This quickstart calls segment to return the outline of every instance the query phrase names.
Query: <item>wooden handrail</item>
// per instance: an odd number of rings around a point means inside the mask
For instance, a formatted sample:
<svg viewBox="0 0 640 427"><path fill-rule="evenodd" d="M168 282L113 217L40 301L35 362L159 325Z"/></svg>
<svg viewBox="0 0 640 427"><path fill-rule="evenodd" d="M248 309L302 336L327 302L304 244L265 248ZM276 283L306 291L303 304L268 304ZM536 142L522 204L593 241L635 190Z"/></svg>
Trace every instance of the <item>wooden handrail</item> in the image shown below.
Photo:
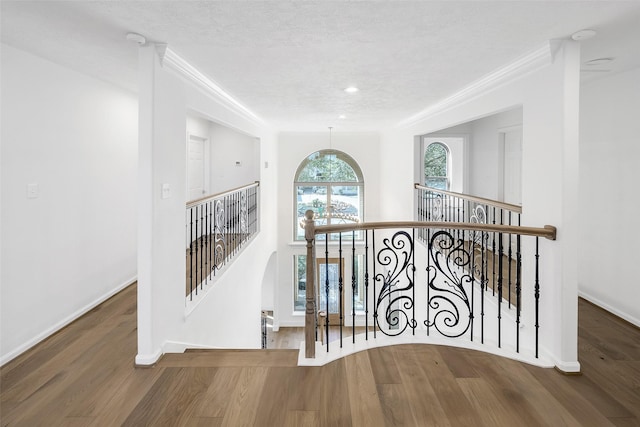
<svg viewBox="0 0 640 427"><path fill-rule="evenodd" d="M518 213L522 213L522 206L502 202L490 199L468 195L466 194L437 189L429 187L415 183L413 188L419 189L426 190L443 194L461 198L467 200L499 208L504 209Z"/></svg>
<svg viewBox="0 0 640 427"><path fill-rule="evenodd" d="M222 197L229 194L242 190L251 188L259 186L260 182L256 180L254 183L242 186L222 192L189 201L185 204L187 209L195 206L210 200Z"/></svg>
<svg viewBox="0 0 640 427"><path fill-rule="evenodd" d="M315 226L314 235L345 232L357 230L408 228L453 229L478 231L485 232L494 232L508 234L515 234L544 237L550 240L556 240L556 227L550 225L546 225L542 228L536 227L515 226L492 224L484 224L464 222L434 222L412 221L392 221L388 222L369 222L349 224Z"/></svg>

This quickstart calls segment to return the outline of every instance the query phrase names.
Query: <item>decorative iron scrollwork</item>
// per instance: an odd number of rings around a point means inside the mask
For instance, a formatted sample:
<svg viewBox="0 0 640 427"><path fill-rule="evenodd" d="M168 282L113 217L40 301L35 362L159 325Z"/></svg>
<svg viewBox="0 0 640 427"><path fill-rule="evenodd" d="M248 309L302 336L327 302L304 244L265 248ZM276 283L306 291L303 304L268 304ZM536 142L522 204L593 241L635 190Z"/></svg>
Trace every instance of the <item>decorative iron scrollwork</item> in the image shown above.
<svg viewBox="0 0 640 427"><path fill-rule="evenodd" d="M435 222L439 222L444 220L444 203L442 194L431 193L431 197L434 197L431 203L430 216L430 220Z"/></svg>
<svg viewBox="0 0 640 427"><path fill-rule="evenodd" d="M246 193L243 191L240 196L240 227L242 233L248 233L248 217L247 200Z"/></svg>
<svg viewBox="0 0 640 427"><path fill-rule="evenodd" d="M472 283L472 278L468 272L472 255L468 251L463 240L457 240L448 232L443 230L434 233L429 243L430 264L427 268L430 292L428 300L429 308L429 318L424 322L426 326L433 327L443 335L452 338L461 336L469 329L471 322L472 310L465 286Z"/></svg>
<svg viewBox="0 0 640 427"><path fill-rule="evenodd" d="M470 223L483 224L487 224L487 216L485 208L483 205L478 204L472 211L472 213L469 219ZM477 231L472 231L472 241L478 244L482 244L482 233Z"/></svg>
<svg viewBox="0 0 640 427"><path fill-rule="evenodd" d="M214 248L214 252L213 269L220 269L224 263L226 248L226 225L225 210L223 200L216 200L215 207Z"/></svg>
<svg viewBox="0 0 640 427"><path fill-rule="evenodd" d="M397 231L391 239L385 238L383 242L384 247L379 251L376 257L379 264L385 267L385 273L376 273L375 280L382 283L382 287L378 295L374 315L374 321L382 333L389 336L396 336L401 334L408 328L416 329L417 321L408 313L414 306L413 293L409 293L414 288L413 277L414 265L412 260L414 247L411 235L404 231ZM384 313L381 319L380 313Z"/></svg>

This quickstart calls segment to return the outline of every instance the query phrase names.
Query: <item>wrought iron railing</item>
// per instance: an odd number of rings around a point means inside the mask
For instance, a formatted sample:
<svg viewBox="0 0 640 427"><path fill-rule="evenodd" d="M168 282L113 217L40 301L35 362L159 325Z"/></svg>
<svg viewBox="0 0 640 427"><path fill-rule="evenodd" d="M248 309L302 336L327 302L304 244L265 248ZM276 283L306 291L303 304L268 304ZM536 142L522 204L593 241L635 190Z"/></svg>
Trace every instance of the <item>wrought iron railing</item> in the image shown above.
<svg viewBox="0 0 640 427"><path fill-rule="evenodd" d="M220 271L242 248L258 231L258 215L259 181L255 183L203 198L191 201L186 204L186 240L187 244L186 255L186 295L191 300L210 283Z"/></svg>
<svg viewBox="0 0 640 427"><path fill-rule="evenodd" d="M465 194L436 189L418 184L414 184L416 191L416 220L432 222L462 222L466 223L517 226L521 224L522 207L521 206ZM504 295L510 305L512 298L512 290L515 278L516 258L516 244L515 237L498 240L498 233L490 233L488 242L491 268L491 276L487 284L495 296L497 284L496 269L506 269L508 273L505 278L508 282L507 291ZM464 238L461 230L456 230L455 235L457 239ZM426 235L422 231L417 237L425 242ZM501 261L505 266L498 266Z"/></svg>
<svg viewBox="0 0 640 427"><path fill-rule="evenodd" d="M379 336L392 337L418 333L431 337L491 345L498 349L503 348L507 339L509 350L520 354L522 312L526 310L529 322L526 349L535 353L532 357L539 357L539 307L541 288L539 270L539 237L555 240L555 227L538 228L492 224L452 222L389 222L315 226L312 211L307 211L304 228L307 247L305 358L316 358L316 345L323 345L328 353L331 345L343 346L343 329L350 328L352 342L374 340ZM499 243L513 235L516 241L513 300L507 306L503 298L506 272L499 257L497 271L492 271L489 240L495 234ZM332 233L354 233L358 230L364 233L364 274L360 277L353 273L349 278L343 277L342 263L354 263L356 239L349 239L344 252L341 238L337 248L330 249L328 235ZM360 279L364 282L364 310L358 314L364 333L356 334L356 312L343 313L342 302L360 286ZM337 324L339 343L330 343L329 336L329 302L331 298L340 300ZM336 269L339 275L337 283L329 283L329 252L339 252L340 268ZM523 277L522 262L523 240L530 238L530 257L527 276ZM324 327L319 329L325 334L322 344L318 344L318 311L323 311ZM316 272L316 251L318 259L326 259L324 275ZM495 296L488 288L491 273L497 276ZM324 294L325 307L317 303L319 294ZM317 235L325 235L324 241L315 246ZM416 244L422 232L427 244ZM350 321L352 326L344 326L345 321ZM322 275L324 282L316 284Z"/></svg>
<svg viewBox="0 0 640 427"><path fill-rule="evenodd" d="M468 222L484 224L515 225L520 225L521 206L465 194L436 189L418 184L413 184L416 190L416 220L421 221L450 222Z"/></svg>

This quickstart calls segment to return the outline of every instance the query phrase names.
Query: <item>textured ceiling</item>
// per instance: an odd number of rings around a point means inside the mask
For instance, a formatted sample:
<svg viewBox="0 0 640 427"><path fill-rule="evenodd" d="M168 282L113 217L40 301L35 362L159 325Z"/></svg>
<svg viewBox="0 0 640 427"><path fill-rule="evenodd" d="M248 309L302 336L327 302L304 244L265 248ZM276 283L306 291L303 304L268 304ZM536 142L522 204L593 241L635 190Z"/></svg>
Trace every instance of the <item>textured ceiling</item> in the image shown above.
<svg viewBox="0 0 640 427"><path fill-rule="evenodd" d="M582 42L584 61L600 57L616 57L610 65L590 68L583 77L590 78L640 66L640 2L596 1L510 1L336 2L300 1L293 2L110 1L3 1L1 5L2 41L8 44L132 90L136 90L137 46L125 40L126 32L138 32L151 41L164 42L217 83L242 104L273 126L282 130L324 130L331 125L340 130L375 130L394 125L496 69L539 47L548 39L565 39L578 30L591 27L599 32L596 38ZM342 90L349 85L356 85L361 91L350 95ZM337 119L343 113L347 119Z"/></svg>

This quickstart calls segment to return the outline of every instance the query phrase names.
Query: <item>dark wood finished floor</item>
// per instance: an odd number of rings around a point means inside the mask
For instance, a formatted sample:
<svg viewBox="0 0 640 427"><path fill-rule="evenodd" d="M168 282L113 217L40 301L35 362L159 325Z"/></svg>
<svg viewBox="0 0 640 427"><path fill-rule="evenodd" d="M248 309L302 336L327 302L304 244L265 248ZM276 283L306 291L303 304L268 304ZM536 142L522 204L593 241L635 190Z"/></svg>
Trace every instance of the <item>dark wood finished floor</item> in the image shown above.
<svg viewBox="0 0 640 427"><path fill-rule="evenodd" d="M640 331L581 300L579 338L583 376L564 376L554 370L537 368L507 359L467 350L425 345L404 345L371 350L353 355L322 367L296 367L296 350L193 351L180 355L166 355L154 369L133 368L136 350L136 285L128 288L31 350L0 368L0 417L3 426L337 426L345 425L372 426L640 426Z"/></svg>

